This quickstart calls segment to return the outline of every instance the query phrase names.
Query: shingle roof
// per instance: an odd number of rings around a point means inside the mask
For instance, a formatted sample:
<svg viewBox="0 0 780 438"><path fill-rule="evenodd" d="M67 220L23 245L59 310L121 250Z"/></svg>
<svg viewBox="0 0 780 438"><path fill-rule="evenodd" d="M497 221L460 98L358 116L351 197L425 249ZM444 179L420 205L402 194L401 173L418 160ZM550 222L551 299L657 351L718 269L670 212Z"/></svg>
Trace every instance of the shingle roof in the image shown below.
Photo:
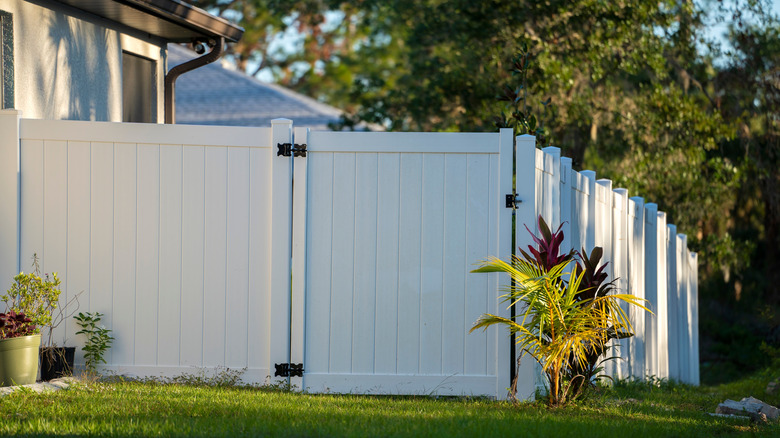
<svg viewBox="0 0 780 438"><path fill-rule="evenodd" d="M223 66L221 62L217 61L180 76L176 83L176 124L226 125L239 126L270 126L271 119L282 118L293 119L294 126L305 127L320 130L328 130L328 124L338 121L342 111L281 86L262 82L241 72ZM169 44L168 49L168 69L199 56L193 52L179 45Z"/></svg>

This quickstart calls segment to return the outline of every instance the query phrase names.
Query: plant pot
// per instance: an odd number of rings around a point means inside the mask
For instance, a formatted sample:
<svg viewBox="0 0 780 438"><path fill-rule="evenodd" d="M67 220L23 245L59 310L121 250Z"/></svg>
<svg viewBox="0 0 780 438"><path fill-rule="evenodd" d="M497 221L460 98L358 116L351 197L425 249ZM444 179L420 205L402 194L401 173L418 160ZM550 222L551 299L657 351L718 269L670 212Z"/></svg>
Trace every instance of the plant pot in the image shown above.
<svg viewBox="0 0 780 438"><path fill-rule="evenodd" d="M75 347L44 347L40 349L41 381L48 381L62 377L71 376L73 372L74 363Z"/></svg>
<svg viewBox="0 0 780 438"><path fill-rule="evenodd" d="M0 340L0 386L5 386L22 385L35 383L38 369L39 348L42 336L38 335L32 335Z"/></svg>

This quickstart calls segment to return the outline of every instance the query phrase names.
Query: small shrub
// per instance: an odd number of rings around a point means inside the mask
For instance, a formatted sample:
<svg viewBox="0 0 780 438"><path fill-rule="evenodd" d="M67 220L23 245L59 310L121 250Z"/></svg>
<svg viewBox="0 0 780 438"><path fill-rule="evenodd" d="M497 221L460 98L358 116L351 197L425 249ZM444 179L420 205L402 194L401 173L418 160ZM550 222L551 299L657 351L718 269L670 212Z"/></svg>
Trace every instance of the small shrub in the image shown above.
<svg viewBox="0 0 780 438"><path fill-rule="evenodd" d="M90 313L92 312L80 313L74 317L81 328L76 334L84 334L87 338L83 348L85 360L85 367L88 373L96 373L96 364L106 363L103 355L110 347L114 338L110 335L111 330L97 324L101 321L103 314L98 312Z"/></svg>
<svg viewBox="0 0 780 438"><path fill-rule="evenodd" d="M626 314L620 307L620 300L645 309L641 300L629 294L616 294L611 283L605 282L604 266L598 267L602 249L597 248L587 257L573 251L561 255L560 246L564 237L560 227L554 234L540 216L538 222L541 238L530 232L538 247L528 246L528 252L520 250L522 257L514 256L510 263L494 258L484 262L475 272L503 272L509 274L513 281L501 298L511 306L519 304L520 312L513 319L490 314L483 314L470 331L496 324L506 325L515 336L520 349L538 361L549 383L548 403L554 407L577 397L597 370L596 361L605 350L610 339L632 336L632 326Z"/></svg>
<svg viewBox="0 0 780 438"><path fill-rule="evenodd" d="M58 308L60 292L59 286L61 282L55 271L50 278L49 274L45 274L41 278L38 256L33 254L33 272L26 274L21 272L14 278L14 282L9 290L0 298L6 302L7 310L17 313L24 313L32 322L36 326L35 333L40 333L40 328L51 325L53 310Z"/></svg>

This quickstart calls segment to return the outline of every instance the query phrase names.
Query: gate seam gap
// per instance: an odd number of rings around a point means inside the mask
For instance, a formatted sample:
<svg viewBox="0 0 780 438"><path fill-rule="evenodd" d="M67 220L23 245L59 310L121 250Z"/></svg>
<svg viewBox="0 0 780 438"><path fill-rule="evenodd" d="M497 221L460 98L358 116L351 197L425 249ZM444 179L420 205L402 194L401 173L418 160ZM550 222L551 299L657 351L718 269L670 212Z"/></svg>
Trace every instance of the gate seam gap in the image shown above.
<svg viewBox="0 0 780 438"><path fill-rule="evenodd" d="M205 197L206 191L206 169L207 165L206 156L206 147L202 147L203 153L203 191L204 195L203 200L203 227L202 232L204 241L202 255L202 263L201 272L202 276L201 283L202 290L201 303L202 310L201 321L205 321L205 315L206 311L205 300L206 289L205 284L205 272L206 242L205 235L206 237L206 201ZM201 324L201 337L200 354L201 352L200 366L204 366L204 353L205 331L205 324Z"/></svg>
<svg viewBox="0 0 780 438"><path fill-rule="evenodd" d="M158 168L157 181L157 192L158 198L157 209L157 227L158 235L156 248L157 250L157 298L158 320L159 322L160 297L160 258L161 214L162 206L161 183L162 178L161 153L162 147L159 143L157 146L157 164ZM156 329L155 347L154 351L155 359L155 364L159 364L159 324L158 322Z"/></svg>
<svg viewBox="0 0 780 438"><path fill-rule="evenodd" d="M467 307L468 295L467 287L468 283L468 273L469 235L468 231L469 219L469 184L470 180L469 163L470 154L466 154L465 165L466 169L465 176L466 201L464 204L464 235L465 239L464 252L464 272L463 283L464 287L463 308L462 320L464 324L468 324L467 313L468 305ZM467 344L466 333L462 334L463 347L462 365L464 375L467 371L466 354L467 356Z"/></svg>
<svg viewBox="0 0 780 438"><path fill-rule="evenodd" d="M252 191L252 149L248 148L247 156L248 184L247 197L246 201L248 206L247 215L247 268L246 311L247 333L246 351L246 358L245 365L249 369L250 357L249 351L250 349L249 335L250 323L251 293L252 289L251 276L251 260L252 222L252 211L251 207Z"/></svg>
<svg viewBox="0 0 780 438"><path fill-rule="evenodd" d="M397 225L398 235L396 239L397 261L396 295L396 310L395 314L396 318L396 337L395 341L396 343L395 354L396 362L394 371L397 375L399 362L398 360L399 354L400 340L399 342L400 334L399 314L400 306L400 262L401 258L400 249L400 228L402 213L401 209L402 205L401 200L401 154L397 152L398 162L398 206Z"/></svg>
<svg viewBox="0 0 780 438"><path fill-rule="evenodd" d="M420 180L419 187L421 188L420 199L420 245L419 249L420 259L418 270L419 268L418 299L418 363L417 372L418 374L422 372L422 301L423 287L422 272L423 236L423 227L425 217L424 212L424 205L423 201L425 190L424 192L423 184L425 180L425 154L421 154L420 163Z"/></svg>
<svg viewBox="0 0 780 438"><path fill-rule="evenodd" d="M115 197L116 189L116 143L112 143L112 215L111 258L112 283L111 288L111 309L113 313L114 306L115 288L114 289L116 255L115 257L115 238L114 238L116 230L116 204L113 199ZM111 325L113 331L115 319L112 314ZM113 352L109 351L113 363Z"/></svg>
<svg viewBox="0 0 780 438"><path fill-rule="evenodd" d="M134 324L133 343L133 352L132 354L134 366L136 363L136 356L137 340L135 322L137 320L138 306L138 286L137 282L138 276L138 232L139 212L138 189L138 176L139 146L136 142L135 147L135 179L134 183L135 201L135 222L134 226L135 230L134 246L133 251L134 267L134 276L133 280L134 286L133 320Z"/></svg>
<svg viewBox="0 0 780 438"><path fill-rule="evenodd" d="M66 158L65 163L65 185L66 189L65 196L65 205L66 209L65 220L65 272L66 294L66 303L67 303L69 294L68 289L69 291L68 285L70 277L68 274L68 249L69 235L68 231L69 205L69 200L68 196L69 192L69 185L68 183L69 179L68 175L69 165L69 152L68 143L66 140L65 149ZM63 344L67 333L68 322L66 317L64 328L63 326ZM49 339L54 335L51 332Z"/></svg>
<svg viewBox="0 0 780 438"><path fill-rule="evenodd" d="M335 224L334 215L335 181L335 155L332 151L330 154L331 160L331 186L330 190L331 196L331 209L330 213L331 219L330 246L330 282L329 289L328 312L329 317L328 319L329 329L328 333L327 364L328 373L331 373L331 360L330 362L333 331L332 323L333 319L332 311L333 297L333 237Z"/></svg>
<svg viewBox="0 0 780 438"><path fill-rule="evenodd" d="M181 367L182 334L182 309L183 287L183 226L182 228L183 220L184 180L184 153L183 145L179 145L181 159L180 168L180 181L181 192L179 198L180 198L179 219L179 236L180 240L179 245L179 321L178 333L179 337L177 348L178 359L177 360L177 364Z"/></svg>
<svg viewBox="0 0 780 438"><path fill-rule="evenodd" d="M354 355L355 329L355 317L356 275L357 275L355 267L356 261L357 237L357 163L357 153L353 153L353 158L353 230L353 243L352 264L353 278L351 290L351 307L352 313L351 317L350 344L350 372L354 374L354 367L355 359Z"/></svg>
<svg viewBox="0 0 780 438"><path fill-rule="evenodd" d="M447 171L447 154L444 154L442 168L442 175L443 179L442 184L442 224L441 231L442 239L441 250L442 258L441 287L440 326L440 374L444 374L444 302L445 296L444 287L446 276L446 266L445 262L446 252L446 231L447 220L446 207Z"/></svg>
<svg viewBox="0 0 780 438"><path fill-rule="evenodd" d="M225 168L226 172L225 177L225 217L225 258L224 263L225 269L224 292L224 330L225 328L223 339L223 362L227 369L227 349L228 327L228 280L229 276L228 269L229 247L228 243L229 211L230 205L229 201L230 185L230 148L225 148L225 153L226 163Z"/></svg>
<svg viewBox="0 0 780 438"><path fill-rule="evenodd" d="M375 208L375 213L374 232L375 238L374 255L375 259L374 274L374 303L373 334L374 340L373 344L372 365L372 373L376 374L376 348L377 344L376 340L377 324L377 303L378 299L377 289L378 283L377 274L379 270L378 259L378 237L379 197L379 153L375 153L376 164L374 173L376 177L376 187Z"/></svg>

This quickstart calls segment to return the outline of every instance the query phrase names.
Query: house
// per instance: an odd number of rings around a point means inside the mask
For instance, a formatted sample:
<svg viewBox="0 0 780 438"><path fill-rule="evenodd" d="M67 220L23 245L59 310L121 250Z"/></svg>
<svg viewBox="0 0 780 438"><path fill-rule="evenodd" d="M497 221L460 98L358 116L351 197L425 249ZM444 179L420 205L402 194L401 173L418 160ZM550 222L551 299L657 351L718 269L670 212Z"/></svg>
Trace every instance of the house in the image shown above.
<svg viewBox="0 0 780 438"><path fill-rule="evenodd" d="M272 119L281 117L295 120L295 125L320 130L327 130L330 123L338 122L342 111L279 85L265 83L234 69L229 63L215 62L184 75L177 81L176 96L176 123L208 125L249 126L270 126ZM198 56L195 52L178 45L169 45L169 65L181 64Z"/></svg>
<svg viewBox="0 0 780 438"><path fill-rule="evenodd" d="M163 122L165 110L164 99L165 80L168 69L168 43L205 42L215 45L219 41L238 41L244 29L178 0L108 0L102 1L56 0L0 0L0 109L13 108L21 110L24 118L132 122Z"/></svg>

